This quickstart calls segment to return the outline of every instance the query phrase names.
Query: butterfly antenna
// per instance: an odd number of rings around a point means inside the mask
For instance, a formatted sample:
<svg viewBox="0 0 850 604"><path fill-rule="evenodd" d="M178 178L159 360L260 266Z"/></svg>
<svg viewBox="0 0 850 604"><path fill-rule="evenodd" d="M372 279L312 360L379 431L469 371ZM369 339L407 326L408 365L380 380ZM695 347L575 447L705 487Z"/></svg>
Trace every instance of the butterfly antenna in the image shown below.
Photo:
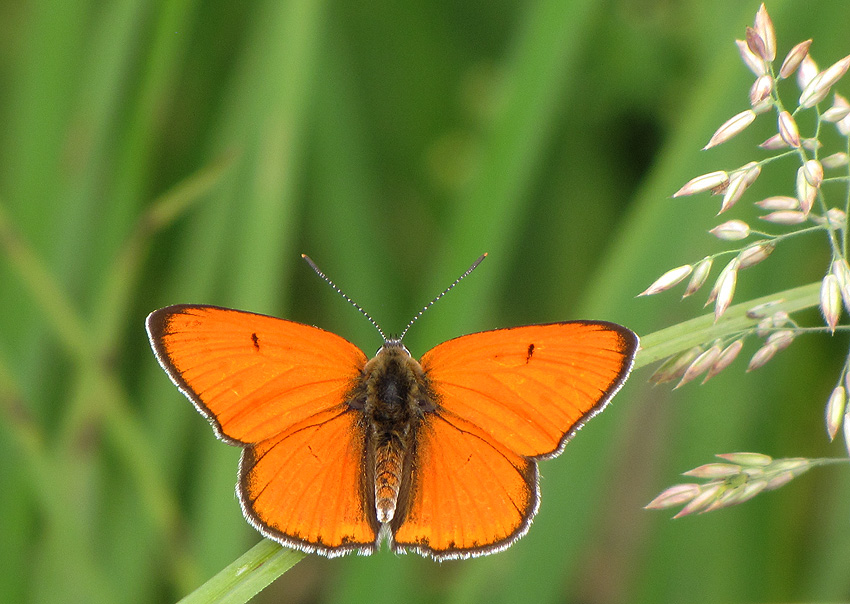
<svg viewBox="0 0 850 604"><path fill-rule="evenodd" d="M467 276L487 257L487 253L484 253L462 274L444 290L420 310L409 322L401 334L398 339L402 340L404 336L415 322L433 305L450 291L463 279Z"/></svg>
<svg viewBox="0 0 850 604"><path fill-rule="evenodd" d="M306 254L302 254L302 257L320 278L321 278L358 311L375 327L384 341L387 341L387 338L379 325L364 309L346 294L329 278L321 271L311 258L309 258Z"/></svg>

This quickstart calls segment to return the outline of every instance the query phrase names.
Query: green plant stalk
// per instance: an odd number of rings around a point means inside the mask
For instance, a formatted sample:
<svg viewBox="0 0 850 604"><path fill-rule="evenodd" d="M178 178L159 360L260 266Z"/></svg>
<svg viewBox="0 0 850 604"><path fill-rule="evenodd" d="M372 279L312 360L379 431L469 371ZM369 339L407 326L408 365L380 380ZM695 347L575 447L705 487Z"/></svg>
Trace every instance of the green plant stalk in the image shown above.
<svg viewBox="0 0 850 604"><path fill-rule="evenodd" d="M269 539L264 539L193 592L181 600L179 604L246 602L307 555L305 553L283 547Z"/></svg>

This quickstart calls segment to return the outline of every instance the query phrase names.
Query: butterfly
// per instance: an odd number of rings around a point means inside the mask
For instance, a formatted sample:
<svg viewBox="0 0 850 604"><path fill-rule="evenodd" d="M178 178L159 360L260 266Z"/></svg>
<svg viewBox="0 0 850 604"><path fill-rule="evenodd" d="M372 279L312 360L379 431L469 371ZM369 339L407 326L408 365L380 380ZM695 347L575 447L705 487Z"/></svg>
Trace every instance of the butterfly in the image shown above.
<svg viewBox="0 0 850 604"><path fill-rule="evenodd" d="M571 321L491 330L450 339L415 360L399 338L387 338L372 359L344 338L319 328L277 318L215 306L182 304L163 308L150 314L145 325L157 360L177 387L187 396L223 441L243 448L236 489L244 516L261 534L286 546L331 557L353 552L370 554L386 541L394 552L412 551L439 560L477 556L503 550L526 533L539 506L538 460L559 456L566 443L589 418L601 411L626 380L638 345L638 337L626 327L604 321ZM340 290L307 259L320 276Z"/></svg>

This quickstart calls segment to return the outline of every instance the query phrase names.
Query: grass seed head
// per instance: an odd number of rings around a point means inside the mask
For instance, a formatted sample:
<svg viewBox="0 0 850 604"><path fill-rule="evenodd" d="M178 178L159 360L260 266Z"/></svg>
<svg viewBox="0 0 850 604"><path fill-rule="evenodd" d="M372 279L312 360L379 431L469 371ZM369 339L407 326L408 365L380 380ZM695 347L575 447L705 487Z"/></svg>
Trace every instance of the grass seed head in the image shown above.
<svg viewBox="0 0 850 604"><path fill-rule="evenodd" d="M703 383L704 383L728 367L735 359L741 351L743 344L743 339L738 339L726 347L720 354L714 363L709 369Z"/></svg>
<svg viewBox="0 0 850 604"><path fill-rule="evenodd" d="M654 282L645 290L638 295L638 297L652 295L668 290L680 282L690 274L693 269L692 265L683 265L666 272Z"/></svg>
<svg viewBox="0 0 850 604"><path fill-rule="evenodd" d="M683 298L691 296L699 290L705 282L709 274L713 264L713 259L710 257L706 257L695 265L691 278L683 295Z"/></svg>
<svg viewBox="0 0 850 604"><path fill-rule="evenodd" d="M809 39L794 46L788 54L783 62L779 72L779 77L783 79L787 78L795 72L805 57L813 40Z"/></svg>
<svg viewBox="0 0 850 604"><path fill-rule="evenodd" d="M827 403L825 416L827 431L830 441L834 440L840 428L845 415L846 403L846 389L842 386L837 386L832 392Z"/></svg>
<svg viewBox="0 0 850 604"><path fill-rule="evenodd" d="M834 274L830 273L823 278L820 291L820 307L821 311L830 333L834 332L842 311L842 304L841 291L838 280Z"/></svg>
<svg viewBox="0 0 850 604"><path fill-rule="evenodd" d="M724 222L709 231L714 236L722 240L741 240L747 238L750 234L750 228L748 224L740 220L735 219Z"/></svg>
<svg viewBox="0 0 850 604"><path fill-rule="evenodd" d="M847 166L850 161L848 161L848 154L844 152L837 152L822 159L822 164L825 169L835 169Z"/></svg>
<svg viewBox="0 0 850 604"><path fill-rule="evenodd" d="M806 221L808 217L807 214L801 211L795 211L781 210L779 211L775 211L763 216L759 216L760 219L776 224L793 225L802 223Z"/></svg>
<svg viewBox="0 0 850 604"><path fill-rule="evenodd" d="M795 148L799 148L801 145L801 141L798 128L795 120L788 111L782 111L778 117L778 131L783 141L789 146Z"/></svg>
<svg viewBox="0 0 850 604"><path fill-rule="evenodd" d="M768 73L768 69L763 59L758 56L749 48L748 41L736 40L736 44L738 48L741 58L744 63L755 75L759 77Z"/></svg>
<svg viewBox="0 0 850 604"><path fill-rule="evenodd" d="M818 75L819 71L817 64L808 52L802 60L797 71L797 82L798 86L801 91L805 89L814 77Z"/></svg>
<svg viewBox="0 0 850 604"><path fill-rule="evenodd" d="M724 171L716 171L695 177L689 181L671 196L676 197L687 196L703 192L712 191L720 187L724 187L728 185L730 179L728 173Z"/></svg>
<svg viewBox="0 0 850 604"><path fill-rule="evenodd" d="M738 257L740 262L739 268L743 270L761 262L767 258L774 251L776 246L775 242L764 240L755 243L747 247L741 251Z"/></svg>
<svg viewBox="0 0 850 604"><path fill-rule="evenodd" d="M764 48L764 59L771 63L776 57L776 38L775 29L764 3L762 3L756 14L754 22L754 29L762 40Z"/></svg>
<svg viewBox="0 0 850 604"><path fill-rule="evenodd" d="M799 210L799 202L795 197L785 196L771 196L755 203L756 206L766 210Z"/></svg>
<svg viewBox="0 0 850 604"><path fill-rule="evenodd" d="M737 114L721 125L711 138L707 145L702 150L706 150L720 144L726 142L744 130L754 121L756 114L752 109L748 109Z"/></svg>

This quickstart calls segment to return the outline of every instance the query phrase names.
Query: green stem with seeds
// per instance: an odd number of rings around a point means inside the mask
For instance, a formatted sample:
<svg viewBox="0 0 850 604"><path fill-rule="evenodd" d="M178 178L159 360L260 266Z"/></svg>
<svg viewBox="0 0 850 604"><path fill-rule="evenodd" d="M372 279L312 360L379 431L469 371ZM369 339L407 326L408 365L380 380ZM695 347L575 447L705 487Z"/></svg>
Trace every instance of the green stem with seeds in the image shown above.
<svg viewBox="0 0 850 604"><path fill-rule="evenodd" d="M817 307L819 303L820 281L731 306L719 321L715 321L713 312L646 335L641 338L641 348L635 360L635 368L642 367L689 349L755 326L761 318L749 318L746 311L756 306L767 302L778 301L772 310L792 313L803 309Z"/></svg>

